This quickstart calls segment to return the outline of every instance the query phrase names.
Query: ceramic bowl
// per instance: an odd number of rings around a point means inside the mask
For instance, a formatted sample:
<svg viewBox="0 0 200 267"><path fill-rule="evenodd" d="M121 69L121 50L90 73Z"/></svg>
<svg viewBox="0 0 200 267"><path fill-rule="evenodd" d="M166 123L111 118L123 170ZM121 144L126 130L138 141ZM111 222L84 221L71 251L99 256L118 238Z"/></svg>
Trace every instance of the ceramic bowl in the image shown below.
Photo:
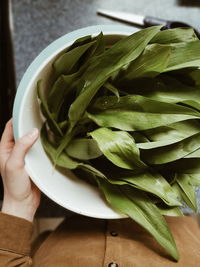
<svg viewBox="0 0 200 267"><path fill-rule="evenodd" d="M18 88L14 104L13 115L14 133L15 139L17 139L25 134L34 127L41 128L43 122L36 93L36 84L39 79L43 79L43 84L48 84L51 78L52 67L52 63L59 54L73 43L77 39L84 36L89 35L95 36L102 31L106 37L106 42L111 45L124 36L129 35L138 30L132 27L112 25L99 25L80 29L69 33L56 40L41 52L31 64L25 73ZM39 139L26 156L25 161L25 167L32 180L44 194L61 206L76 213L96 218L115 219L124 217L124 215L118 213L111 208L106 202L98 189L82 180L69 171L67 171L65 175L53 168L52 164L43 149L43 148Z"/></svg>

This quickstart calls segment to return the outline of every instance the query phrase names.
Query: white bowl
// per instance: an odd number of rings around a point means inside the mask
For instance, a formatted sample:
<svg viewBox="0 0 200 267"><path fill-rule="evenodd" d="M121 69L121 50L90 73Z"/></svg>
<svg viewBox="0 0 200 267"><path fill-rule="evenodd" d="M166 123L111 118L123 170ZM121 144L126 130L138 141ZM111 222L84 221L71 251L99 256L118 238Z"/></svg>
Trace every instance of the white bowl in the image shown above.
<svg viewBox="0 0 200 267"><path fill-rule="evenodd" d="M29 152L26 157L25 161L26 165L26 169L32 180L38 187L41 191L58 204L67 209L80 214L97 218L112 219L123 218L125 216L116 212L107 204L99 190L91 185L78 178L68 170L67 176L54 169L51 162L44 151L39 139L37 142ZM13 112L14 133L15 139L21 137L34 127L41 128L43 122L40 113L40 109L36 93L36 84L39 79L48 84L49 79L52 69L52 63L58 54L72 44L78 38L88 35L97 35L102 31L106 37L108 43L112 43L124 36L129 35L136 31L136 28L126 26L104 25L98 25L77 30L63 36L52 43L39 54L26 71L20 83L15 100Z"/></svg>

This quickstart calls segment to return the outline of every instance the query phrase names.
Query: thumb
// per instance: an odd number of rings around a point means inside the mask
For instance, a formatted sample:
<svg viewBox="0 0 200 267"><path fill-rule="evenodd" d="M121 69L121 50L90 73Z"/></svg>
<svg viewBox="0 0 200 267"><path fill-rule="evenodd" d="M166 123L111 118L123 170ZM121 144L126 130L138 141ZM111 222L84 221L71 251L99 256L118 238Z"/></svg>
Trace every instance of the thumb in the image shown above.
<svg viewBox="0 0 200 267"><path fill-rule="evenodd" d="M25 156L28 151L33 145L36 141L39 135L39 132L37 128L33 128L29 133L22 137L17 140L15 144L9 159L15 166L22 167L24 166L24 160Z"/></svg>

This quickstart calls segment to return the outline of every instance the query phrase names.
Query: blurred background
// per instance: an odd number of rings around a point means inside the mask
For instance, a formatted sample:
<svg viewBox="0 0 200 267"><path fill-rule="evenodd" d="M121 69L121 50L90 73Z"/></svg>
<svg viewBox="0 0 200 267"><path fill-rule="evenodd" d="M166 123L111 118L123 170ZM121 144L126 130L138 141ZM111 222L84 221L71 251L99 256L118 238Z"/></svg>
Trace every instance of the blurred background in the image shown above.
<svg viewBox="0 0 200 267"><path fill-rule="evenodd" d="M14 30L13 40L14 44L16 65L16 79L18 84L25 70L36 56L50 43L61 36L76 29L92 25L101 24L119 24L121 23L95 14L98 9L105 9L131 12L135 14L148 15L170 20L178 20L186 22L195 27L200 29L200 0L169 0L165 1L161 0L108 0L29 0L11 0L12 6ZM0 2L7 2L4 0Z"/></svg>
<svg viewBox="0 0 200 267"><path fill-rule="evenodd" d="M34 58L48 45L53 41L63 35L77 29L88 26L100 24L122 24L122 23L97 15L96 13L98 9L105 9L119 11L123 11L136 14L152 16L169 20L176 20L185 22L200 30L200 0L170 0L166 1L160 0L91 0L12 0L0 0L0 7L0 79L1 83L0 96L0 134L4 128L5 122L11 117L12 111L12 105L17 87L25 71ZM43 195L41 205L36 216L41 217L61 218L64 216L71 216L72 213L65 210L54 203ZM53 228L61 221L52 219L49 228ZM38 221L36 226L41 230L44 224ZM0 200L3 196L2 185L0 180ZM200 208L200 191L197 189L199 206ZM190 213L189 208L184 211Z"/></svg>

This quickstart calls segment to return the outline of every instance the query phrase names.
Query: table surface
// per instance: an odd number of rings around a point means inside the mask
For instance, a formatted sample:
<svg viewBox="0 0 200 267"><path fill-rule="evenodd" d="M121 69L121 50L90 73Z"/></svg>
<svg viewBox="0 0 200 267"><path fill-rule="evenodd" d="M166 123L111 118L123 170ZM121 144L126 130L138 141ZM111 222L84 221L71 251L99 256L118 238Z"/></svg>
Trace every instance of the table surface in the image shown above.
<svg viewBox="0 0 200 267"><path fill-rule="evenodd" d="M96 14L97 9L105 9L112 10L113 8L118 11L123 11L130 12L135 14L148 15L170 20L177 20L185 22L200 30L200 0L169 0L165 1L161 0L122 0L66 0L12 0L12 4L14 31L14 42L16 66L16 71L17 83L18 85L26 69L35 57L49 44L56 39L65 34L77 29L88 26L100 24L114 24L123 25L123 23L117 22L104 17L98 16ZM52 216L50 217L68 215L68 212L43 196L42 204L38 212L38 216ZM197 189L199 211L200 209L200 189ZM185 212L190 212L190 209L184 209Z"/></svg>

